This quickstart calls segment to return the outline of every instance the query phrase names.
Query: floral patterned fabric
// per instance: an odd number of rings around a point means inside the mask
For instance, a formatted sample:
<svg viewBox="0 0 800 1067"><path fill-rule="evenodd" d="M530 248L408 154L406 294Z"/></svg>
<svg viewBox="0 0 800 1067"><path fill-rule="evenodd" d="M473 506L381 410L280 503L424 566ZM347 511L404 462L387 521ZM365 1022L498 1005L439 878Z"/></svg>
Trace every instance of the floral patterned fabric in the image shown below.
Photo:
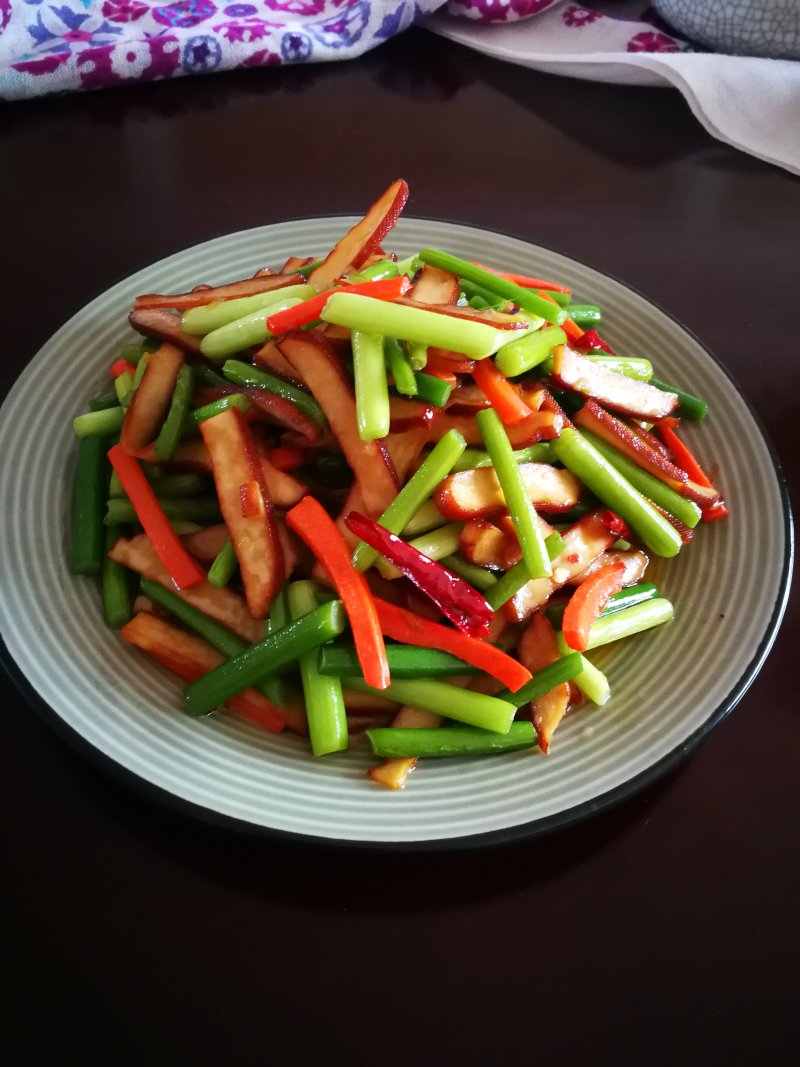
<svg viewBox="0 0 800 1067"><path fill-rule="evenodd" d="M560 8L560 25L571 46L581 48L580 32L595 21L610 18L601 8L611 8L609 3L585 7L560 0L452 0L444 6L444 0L252 0L227 3L223 0L178 0L172 3L133 0L0 0L0 99L17 100L55 92L97 88L237 68L353 58L441 9L455 21L470 20L470 24L508 25ZM628 51L679 51L686 45L650 24L646 15L639 23L625 23Z"/></svg>

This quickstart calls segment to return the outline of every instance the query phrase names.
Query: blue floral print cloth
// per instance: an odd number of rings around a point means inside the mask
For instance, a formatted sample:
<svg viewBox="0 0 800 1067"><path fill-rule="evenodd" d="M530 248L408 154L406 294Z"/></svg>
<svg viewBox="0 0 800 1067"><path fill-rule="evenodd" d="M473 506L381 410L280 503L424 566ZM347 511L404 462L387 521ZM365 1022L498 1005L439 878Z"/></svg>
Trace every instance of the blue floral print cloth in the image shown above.
<svg viewBox="0 0 800 1067"><path fill-rule="evenodd" d="M602 16L598 10L556 0L415 0L213 0L178 0L172 4L141 0L0 0L0 97L11 100L39 96L48 93L107 87L135 81L149 81L237 68L353 58L378 45L441 9L455 21L490 24L513 23L561 6L563 30L579 44L579 30ZM644 22L630 31L633 50L680 50L684 44Z"/></svg>

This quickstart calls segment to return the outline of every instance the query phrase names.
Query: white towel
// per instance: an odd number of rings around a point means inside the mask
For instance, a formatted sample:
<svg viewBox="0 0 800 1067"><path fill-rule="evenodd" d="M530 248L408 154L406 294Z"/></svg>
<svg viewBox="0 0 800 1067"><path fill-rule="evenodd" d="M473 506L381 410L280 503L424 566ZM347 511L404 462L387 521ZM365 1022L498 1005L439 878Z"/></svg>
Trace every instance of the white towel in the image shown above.
<svg viewBox="0 0 800 1067"><path fill-rule="evenodd" d="M437 14L424 21L427 29L493 57L535 69L589 80L637 85L672 85L683 94L695 116L712 136L739 149L800 175L800 62L754 58L690 51L682 42L647 23L633 22L565 1L522 21L488 24ZM464 8L474 4L476 9L500 5L499 0L465 0ZM606 10L632 12L634 5L606 5ZM457 4L451 3L448 10L457 10Z"/></svg>

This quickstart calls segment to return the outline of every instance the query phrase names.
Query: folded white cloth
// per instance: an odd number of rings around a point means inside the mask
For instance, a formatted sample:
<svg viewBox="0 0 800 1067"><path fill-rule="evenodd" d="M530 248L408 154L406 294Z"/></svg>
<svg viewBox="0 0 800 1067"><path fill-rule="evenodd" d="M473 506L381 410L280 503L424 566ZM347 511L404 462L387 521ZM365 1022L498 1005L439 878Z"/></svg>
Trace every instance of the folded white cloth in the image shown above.
<svg viewBox="0 0 800 1067"><path fill-rule="evenodd" d="M500 23L471 22L439 14L429 17L424 24L427 29L493 57L527 67L590 80L640 85L672 85L684 95L693 113L712 136L739 149L800 175L800 62L693 52L682 42L647 23L630 21L636 10L643 12L645 3L605 5L616 17L565 0L523 21ZM486 17L482 9L501 6L499 0L463 0L463 7L475 6L477 18Z"/></svg>

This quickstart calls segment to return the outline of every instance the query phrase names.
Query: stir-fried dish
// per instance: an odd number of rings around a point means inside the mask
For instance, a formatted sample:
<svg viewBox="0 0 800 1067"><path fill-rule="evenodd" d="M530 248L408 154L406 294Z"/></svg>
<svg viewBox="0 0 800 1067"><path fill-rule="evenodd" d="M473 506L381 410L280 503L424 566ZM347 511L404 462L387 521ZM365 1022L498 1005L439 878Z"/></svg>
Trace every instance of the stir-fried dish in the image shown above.
<svg viewBox="0 0 800 1067"><path fill-rule="evenodd" d="M708 410L702 400L657 378L646 356L617 354L601 337L601 308L576 302L560 282L510 273L429 247L402 261L383 247L408 196L406 182L396 181L324 258L293 256L276 271L265 266L251 278L174 294L141 294L128 317L141 342L127 344L110 367L114 392L94 397L73 425L79 444L71 563L75 574L99 577L106 620L123 638L187 681L183 710L193 717L234 713L269 731L305 735L316 758L340 752L360 733L379 759L368 776L387 788L400 789L419 758L472 756L526 749L548 753L563 716L583 704L603 705L611 698L609 682L587 652L672 620L673 606L645 576L650 556L674 557L702 524L728 515L719 493L677 431L682 419L700 422Z"/></svg>

